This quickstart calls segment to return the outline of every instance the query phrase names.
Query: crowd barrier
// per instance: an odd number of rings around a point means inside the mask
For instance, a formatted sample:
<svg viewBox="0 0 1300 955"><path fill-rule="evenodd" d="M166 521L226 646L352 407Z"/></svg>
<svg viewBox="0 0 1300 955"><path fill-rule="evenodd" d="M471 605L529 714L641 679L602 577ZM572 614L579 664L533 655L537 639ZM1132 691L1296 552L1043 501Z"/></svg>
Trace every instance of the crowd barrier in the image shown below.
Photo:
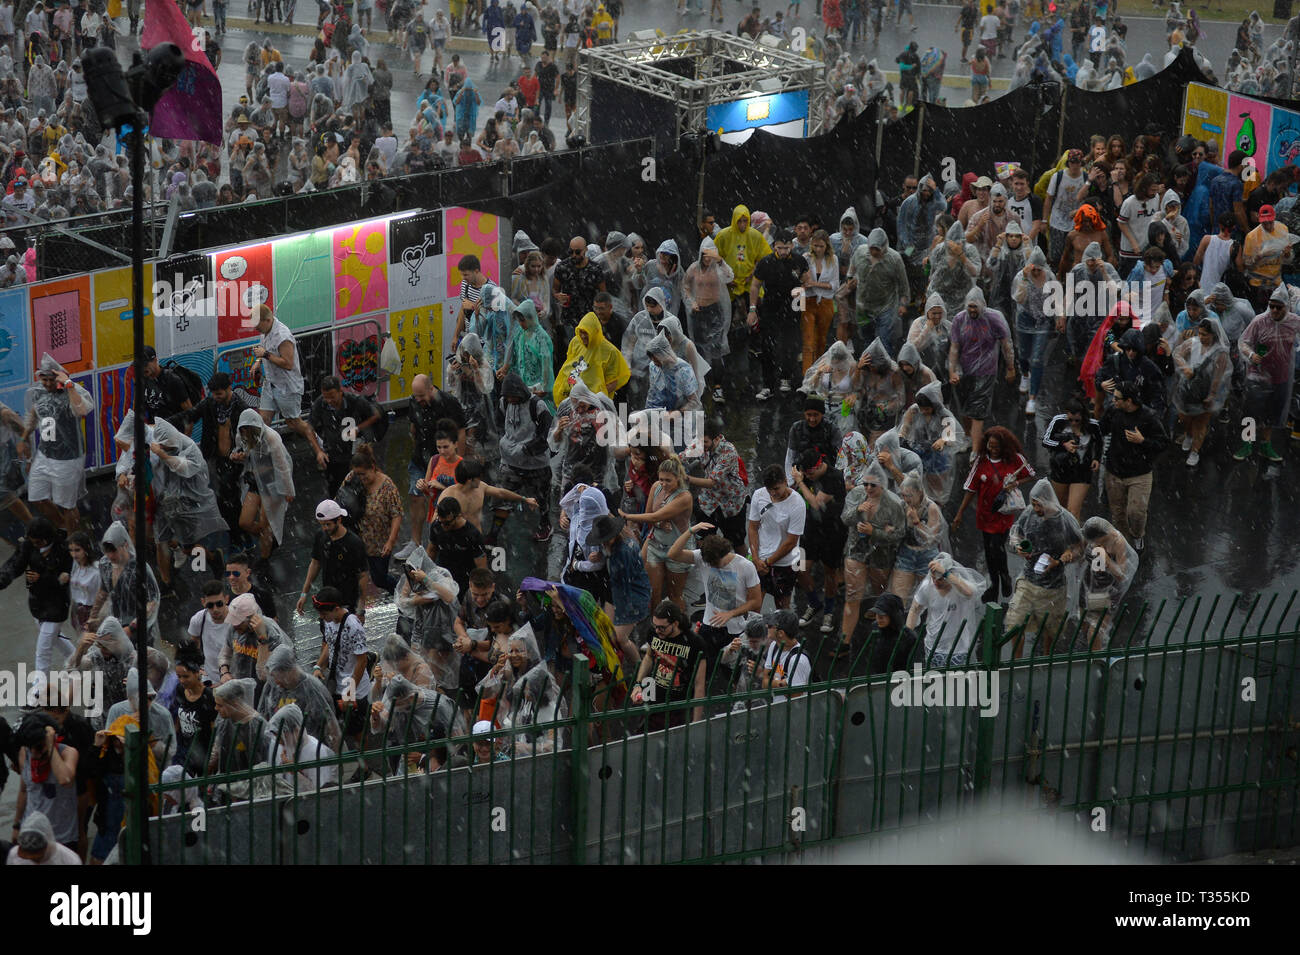
<svg viewBox="0 0 1300 955"><path fill-rule="evenodd" d="M997 607L986 612L964 704L948 696L936 705L919 687L938 670L915 676L923 661L894 661L892 675L821 681L797 696L764 689L710 696L705 720L645 733L643 717L701 706L699 701L598 711L578 659L570 714L552 724L494 731L495 739L537 737L548 751L427 774L410 766L431 744L421 743L370 754L379 771L371 779L310 792L298 788L224 806L152 818L148 837L153 862L195 864L702 862L835 857L837 851L865 852L868 859L898 859L909 837L942 825L982 825L991 815L1016 825L1051 821L1065 840L1079 839L1119 860L1181 862L1295 846L1300 699L1296 692L1297 627L1290 600L1190 600L1140 609L1119 623L1108 650L1049 655L1046 626L1031 626L1029 655L1013 661ZM201 783L256 785L276 770L264 768ZM304 772L346 758L299 765ZM182 788L179 784L152 787L157 794Z"/></svg>

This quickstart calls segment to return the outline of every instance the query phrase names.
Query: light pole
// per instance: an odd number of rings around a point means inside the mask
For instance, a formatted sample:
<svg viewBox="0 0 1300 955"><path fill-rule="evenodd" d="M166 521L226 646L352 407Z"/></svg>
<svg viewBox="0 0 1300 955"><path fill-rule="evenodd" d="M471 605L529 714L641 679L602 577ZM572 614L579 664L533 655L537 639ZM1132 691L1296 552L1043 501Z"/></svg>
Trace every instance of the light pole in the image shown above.
<svg viewBox="0 0 1300 955"><path fill-rule="evenodd" d="M147 753L150 711L147 658L149 635L144 548L146 537L146 464L148 457L143 389L144 363L144 297L143 282L144 248L143 209L145 130L160 96L176 81L186 62L181 49L173 43L162 43L143 54L135 51L130 71L125 77L112 49L96 46L81 56L89 94L102 127L119 130L128 125L132 190L132 315L134 362L134 519L137 568L134 598L137 613L133 624L136 643L140 724L136 739L142 750L134 755L136 799L129 824L138 832L139 856L126 861L137 864L148 861L148 802Z"/></svg>

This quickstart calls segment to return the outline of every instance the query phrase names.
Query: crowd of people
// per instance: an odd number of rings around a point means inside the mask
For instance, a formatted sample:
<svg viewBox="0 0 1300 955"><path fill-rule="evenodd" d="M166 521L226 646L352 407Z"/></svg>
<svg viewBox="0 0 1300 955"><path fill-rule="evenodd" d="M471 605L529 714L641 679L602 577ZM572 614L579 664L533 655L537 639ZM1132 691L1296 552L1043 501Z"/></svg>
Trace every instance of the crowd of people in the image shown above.
<svg viewBox="0 0 1300 955"><path fill-rule="evenodd" d="M941 187L932 175L910 177L862 223L853 206L833 218L813 210L786 223L738 204L721 225L706 211L689 242L611 231L589 238L515 234L498 282L469 254L455 263L463 281L442 384L416 375L395 459L387 413L328 375L309 404L295 335L264 305L255 310L259 388L243 392L223 372L196 383L145 350L146 448L136 448L133 414L117 430L116 496L106 528L85 519L84 429L95 400L46 354L22 410L0 407L0 501L26 528L0 573L0 589L23 578L36 637L33 663L38 697L68 669L102 675L104 712L86 717L43 696L0 741L20 792L9 861L102 862L112 858L125 809L123 740L147 708L149 779L176 783L157 812L301 792L394 771L431 772L542 753L572 742L549 724L567 714L575 666L587 665L596 739L655 730L804 690L832 667L859 675L972 665L986 603L1001 602L1017 656L1107 648L1148 547L1146 529L1157 461L1180 444L1194 469L1207 442L1229 442L1236 460L1277 467L1286 436L1299 436L1293 400L1300 290L1289 285L1297 211L1292 167L1258 180L1243 175L1242 152L1153 131L1132 141L1100 134L1067 150L1050 169L970 169ZM773 402L791 422L781 459L742 455L753 435L727 435L726 408ZM316 526L302 578L276 577L269 558L294 537L289 507L310 492ZM501 542L528 533L542 544L562 537L545 578L521 572ZM149 641L146 700L138 698L136 635ZM148 495L147 540L135 539L135 495ZM307 657L296 650L302 617L319 625ZM271 103L271 127L291 133L294 118ZM149 488L135 486L135 455L147 454ZM972 506L979 547L957 537ZM182 627L158 611L186 596ZM1105 491L1106 515L1087 512L1096 487ZM321 478L294 463L295 451L313 459Z"/></svg>

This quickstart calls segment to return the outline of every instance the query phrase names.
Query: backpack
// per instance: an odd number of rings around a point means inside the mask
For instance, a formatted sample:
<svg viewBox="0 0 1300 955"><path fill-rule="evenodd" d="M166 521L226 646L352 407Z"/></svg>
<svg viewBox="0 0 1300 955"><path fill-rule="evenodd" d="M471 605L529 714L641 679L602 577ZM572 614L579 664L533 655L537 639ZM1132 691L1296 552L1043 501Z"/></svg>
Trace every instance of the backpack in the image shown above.
<svg viewBox="0 0 1300 955"><path fill-rule="evenodd" d="M782 657L782 652L778 646L773 657L774 667L784 659L786 674L788 678L793 669L789 664L795 660L801 655L809 662L809 670L807 686L821 682L822 678L816 668L814 658L805 651L800 643L794 648L786 652L786 656Z"/></svg>
<svg viewBox="0 0 1300 955"><path fill-rule="evenodd" d="M184 386L189 399L192 405L197 406L206 393L201 379L197 373L173 359L169 359L162 367L166 371L173 373L179 378Z"/></svg>
<svg viewBox="0 0 1300 955"><path fill-rule="evenodd" d="M365 513L366 503L366 495L364 489L357 486L359 482L350 473L340 486L335 496L336 503L347 512L344 523L352 532L358 532L359 524Z"/></svg>

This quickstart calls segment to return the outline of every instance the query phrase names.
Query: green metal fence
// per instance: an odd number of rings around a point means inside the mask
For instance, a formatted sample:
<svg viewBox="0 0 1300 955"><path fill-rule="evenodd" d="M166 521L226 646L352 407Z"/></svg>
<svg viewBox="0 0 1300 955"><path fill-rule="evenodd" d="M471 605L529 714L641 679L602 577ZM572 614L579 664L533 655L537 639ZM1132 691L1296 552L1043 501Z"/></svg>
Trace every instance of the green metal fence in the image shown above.
<svg viewBox="0 0 1300 955"><path fill-rule="evenodd" d="M543 726L493 730L493 760L457 766L456 750L474 751L471 737L375 748L288 768L268 767L151 789L193 807L150 820L149 859L169 863L608 863L717 862L786 857L953 820L987 809L1003 815L1031 814L1107 835L1109 843L1170 861L1295 845L1300 706L1295 691L1297 628L1290 619L1291 599L1190 601L1133 608L1113 622L1030 622L1027 634L1003 633L1000 608L988 607L971 668L959 679L996 689L996 715L981 716L979 699L909 707L898 701L929 663L921 643L910 657L896 651L885 675L862 675L873 646L862 647L846 674L794 690L716 691L706 699L598 708L582 657L575 659L567 717ZM348 776L363 761L372 773L366 780L312 790L317 771L330 767ZM1024 636L1025 657L1009 658L1019 636ZM1109 649L1086 649L1107 631ZM416 765L432 754L435 771ZM127 833L128 859L137 840Z"/></svg>

